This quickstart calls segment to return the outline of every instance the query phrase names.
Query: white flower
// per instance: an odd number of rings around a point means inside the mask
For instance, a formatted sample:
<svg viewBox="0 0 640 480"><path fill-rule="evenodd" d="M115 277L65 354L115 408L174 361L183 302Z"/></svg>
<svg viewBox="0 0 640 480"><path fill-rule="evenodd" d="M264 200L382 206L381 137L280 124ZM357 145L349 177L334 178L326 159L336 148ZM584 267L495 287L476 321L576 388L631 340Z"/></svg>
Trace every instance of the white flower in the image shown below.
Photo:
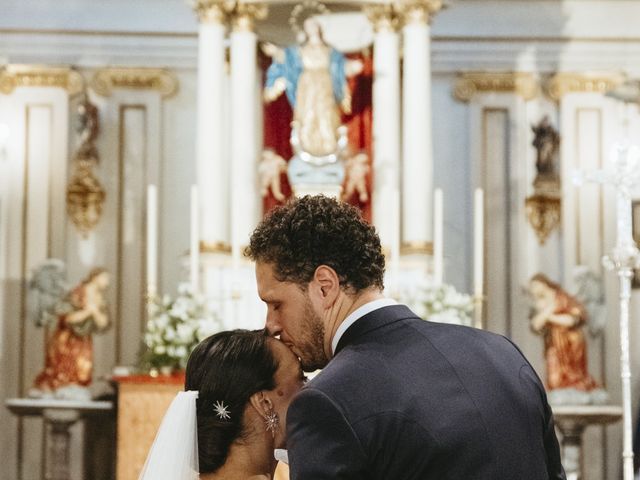
<svg viewBox="0 0 640 480"><path fill-rule="evenodd" d="M190 296L192 295L191 284L189 283L183 282L178 285L178 292L179 296Z"/></svg>
<svg viewBox="0 0 640 480"><path fill-rule="evenodd" d="M189 352L188 352L186 347L181 345L181 346L176 347L175 352L175 356L178 358L185 358L188 356Z"/></svg>
<svg viewBox="0 0 640 480"><path fill-rule="evenodd" d="M167 357L173 359L169 366L185 366L189 355L198 342L214 333L220 329L221 323L215 312L219 306L213 302L200 295L193 295L189 283L179 285L179 295L174 299L167 295L159 296L153 299L149 309L150 318L147 323L143 340L148 349L148 361L156 367L166 365Z"/></svg>
<svg viewBox="0 0 640 480"><path fill-rule="evenodd" d="M168 326L170 322L170 318L169 317L166 313L161 314L155 318L154 322L155 326L154 329L160 331L164 330Z"/></svg>
<svg viewBox="0 0 640 480"><path fill-rule="evenodd" d="M187 323L177 325L177 339L180 343L187 344L192 343L194 335L194 330L191 325Z"/></svg>
<svg viewBox="0 0 640 480"><path fill-rule="evenodd" d="M208 337L214 333L220 328L219 323L215 319L211 318L202 318L198 320L197 335L199 341L200 341Z"/></svg>
<svg viewBox="0 0 640 480"><path fill-rule="evenodd" d="M415 290L405 292L405 298L403 300L413 308L416 313L422 317L431 321L467 325L471 325L471 319L470 314L473 310L473 302L470 296L459 292L451 285L445 284L438 286L432 284L428 282L424 281Z"/></svg>

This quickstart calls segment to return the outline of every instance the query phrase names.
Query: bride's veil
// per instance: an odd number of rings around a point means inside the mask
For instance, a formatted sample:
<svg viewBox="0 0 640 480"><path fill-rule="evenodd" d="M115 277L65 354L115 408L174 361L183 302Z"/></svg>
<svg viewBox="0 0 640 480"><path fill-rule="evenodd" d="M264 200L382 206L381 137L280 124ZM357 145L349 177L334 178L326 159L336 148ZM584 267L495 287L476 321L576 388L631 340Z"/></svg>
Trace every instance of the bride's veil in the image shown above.
<svg viewBox="0 0 640 480"><path fill-rule="evenodd" d="M196 410L197 391L179 392L172 402L164 417L139 478L139 480L197 480L199 476Z"/></svg>

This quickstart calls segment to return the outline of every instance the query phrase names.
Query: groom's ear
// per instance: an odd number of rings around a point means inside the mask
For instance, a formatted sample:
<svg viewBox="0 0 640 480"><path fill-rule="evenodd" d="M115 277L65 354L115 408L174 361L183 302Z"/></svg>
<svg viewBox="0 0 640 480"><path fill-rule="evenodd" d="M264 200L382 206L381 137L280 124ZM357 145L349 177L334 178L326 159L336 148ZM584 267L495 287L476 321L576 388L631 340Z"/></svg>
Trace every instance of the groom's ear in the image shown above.
<svg viewBox="0 0 640 480"><path fill-rule="evenodd" d="M261 392L257 392L250 397L250 402L251 404L262 418L265 419L268 413L273 411L274 407L272 402L270 398L266 395L264 391L259 391Z"/></svg>
<svg viewBox="0 0 640 480"><path fill-rule="evenodd" d="M327 308L334 304L340 292L340 281L337 272L332 268L326 265L321 265L315 269L313 280L316 284L324 307Z"/></svg>

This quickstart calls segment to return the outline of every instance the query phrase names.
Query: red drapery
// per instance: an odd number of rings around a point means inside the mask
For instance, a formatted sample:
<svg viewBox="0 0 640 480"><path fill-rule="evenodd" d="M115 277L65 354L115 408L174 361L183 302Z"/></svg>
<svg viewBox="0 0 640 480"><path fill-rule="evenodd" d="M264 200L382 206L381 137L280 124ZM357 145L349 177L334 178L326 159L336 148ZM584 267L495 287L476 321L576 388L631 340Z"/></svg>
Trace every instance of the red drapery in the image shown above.
<svg viewBox="0 0 640 480"><path fill-rule="evenodd" d="M370 170L367 176L367 189L369 193L369 201L361 203L356 192L346 201L360 208L365 219L371 222L372 162L372 98L373 64L372 58L369 52L348 54L348 58L361 60L364 68L360 74L349 79L348 85L352 93L352 114L342 115L342 121L348 128L348 133L350 153L366 152L369 159ZM293 116L292 110L284 93L276 101L263 105L264 125L264 149L270 149L288 161L292 155L292 151L290 143L291 123ZM263 212L267 213L279 203L270 192L263 200ZM288 198L292 193L286 174L284 172L281 176L282 193ZM264 74L268 67L271 59L260 52L260 64Z"/></svg>

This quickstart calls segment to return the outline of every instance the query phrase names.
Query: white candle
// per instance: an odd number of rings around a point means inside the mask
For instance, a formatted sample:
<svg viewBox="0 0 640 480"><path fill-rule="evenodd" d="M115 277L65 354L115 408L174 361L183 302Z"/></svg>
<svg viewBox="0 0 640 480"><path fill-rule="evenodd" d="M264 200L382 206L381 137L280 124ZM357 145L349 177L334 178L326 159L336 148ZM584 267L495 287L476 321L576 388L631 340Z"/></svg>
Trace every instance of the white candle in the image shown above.
<svg viewBox="0 0 640 480"><path fill-rule="evenodd" d="M157 280L158 224L157 193L157 189L156 185L150 184L147 189L147 259L146 263L147 271L147 295L152 296L157 293Z"/></svg>
<svg viewBox="0 0 640 480"><path fill-rule="evenodd" d="M474 296L479 297L483 296L484 278L483 270L484 250L484 195L482 189L478 188L474 194Z"/></svg>
<svg viewBox="0 0 640 480"><path fill-rule="evenodd" d="M443 283L443 191L439 188L434 191L434 213L433 217L434 225L433 229L434 233L433 254L433 269L434 283L438 286Z"/></svg>
<svg viewBox="0 0 640 480"><path fill-rule="evenodd" d="M190 282L192 291L194 294L198 292L199 288L199 218L198 189L197 185L191 185L190 206Z"/></svg>
<svg viewBox="0 0 640 480"><path fill-rule="evenodd" d="M390 257L392 264L397 267L399 265L400 257L400 193L397 189L393 189L391 196L391 210L392 220L391 224L392 230L390 250Z"/></svg>

